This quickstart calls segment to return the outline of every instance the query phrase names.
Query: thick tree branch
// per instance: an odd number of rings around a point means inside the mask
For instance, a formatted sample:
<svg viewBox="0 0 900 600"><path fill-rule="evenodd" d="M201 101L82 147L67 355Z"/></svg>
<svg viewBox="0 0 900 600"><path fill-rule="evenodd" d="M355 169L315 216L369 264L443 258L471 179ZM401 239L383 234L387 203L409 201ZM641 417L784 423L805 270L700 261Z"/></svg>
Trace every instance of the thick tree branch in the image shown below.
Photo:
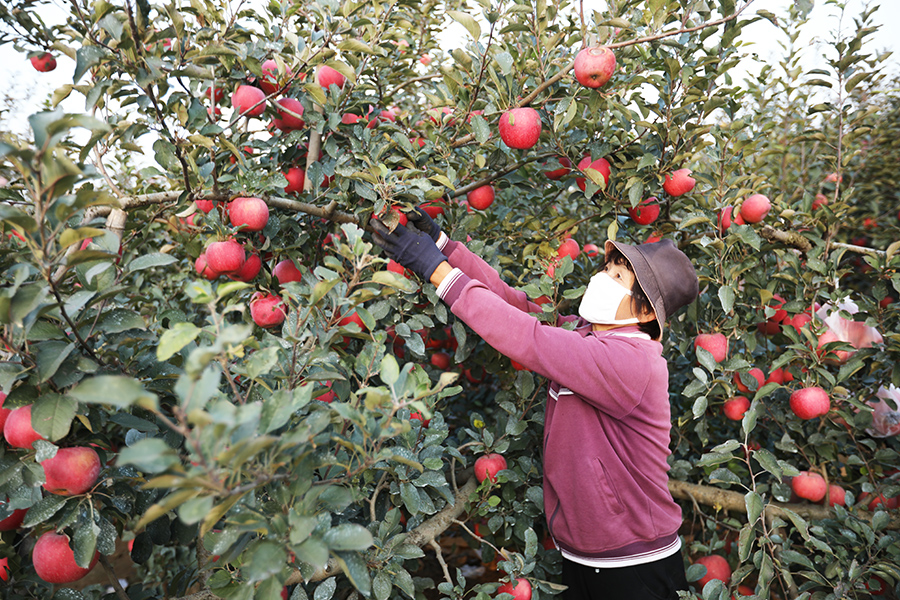
<svg viewBox="0 0 900 600"><path fill-rule="evenodd" d="M715 487L695 484L682 481L670 480L668 486L674 498L695 501L700 504L717 507L725 510L746 513L746 506L743 494L736 492ZM808 504L786 504L775 502L766 503L764 510L767 516L775 516L789 519L783 509L792 511L805 519L816 520L833 519L836 515L831 508L820 505ZM886 528L895 530L900 529L900 516L894 514ZM859 510L855 513L860 519L871 522L874 515L868 511Z"/></svg>

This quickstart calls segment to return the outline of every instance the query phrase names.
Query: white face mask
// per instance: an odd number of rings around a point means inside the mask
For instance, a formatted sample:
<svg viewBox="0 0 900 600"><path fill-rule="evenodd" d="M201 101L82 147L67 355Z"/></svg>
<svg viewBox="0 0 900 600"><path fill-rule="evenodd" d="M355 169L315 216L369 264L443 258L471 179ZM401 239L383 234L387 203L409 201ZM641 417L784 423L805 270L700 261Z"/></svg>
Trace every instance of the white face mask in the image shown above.
<svg viewBox="0 0 900 600"><path fill-rule="evenodd" d="M600 272L592 277L582 298L579 309L580 316L590 323L613 325L623 325L640 323L638 318L622 319L616 319L616 314L623 298L632 295L631 291L619 284L606 272Z"/></svg>

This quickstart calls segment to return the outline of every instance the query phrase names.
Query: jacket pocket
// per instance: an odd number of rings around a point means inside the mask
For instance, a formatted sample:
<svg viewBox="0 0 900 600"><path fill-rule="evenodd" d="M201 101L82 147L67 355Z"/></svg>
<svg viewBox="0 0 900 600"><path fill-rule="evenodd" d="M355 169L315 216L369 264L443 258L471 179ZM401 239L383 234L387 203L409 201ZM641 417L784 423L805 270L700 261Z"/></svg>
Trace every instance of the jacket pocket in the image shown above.
<svg viewBox="0 0 900 600"><path fill-rule="evenodd" d="M594 473L594 481L601 498L606 502L610 510L614 514L622 514L625 510L614 484L607 476L602 463L598 457L592 461Z"/></svg>

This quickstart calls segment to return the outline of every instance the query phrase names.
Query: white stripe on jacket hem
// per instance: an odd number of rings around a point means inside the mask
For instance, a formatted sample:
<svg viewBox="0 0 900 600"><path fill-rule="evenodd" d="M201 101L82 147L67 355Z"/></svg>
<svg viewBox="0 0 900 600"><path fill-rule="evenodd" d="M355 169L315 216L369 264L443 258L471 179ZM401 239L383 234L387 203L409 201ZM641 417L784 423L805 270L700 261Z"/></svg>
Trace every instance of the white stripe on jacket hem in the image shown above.
<svg viewBox="0 0 900 600"><path fill-rule="evenodd" d="M682 543L680 537L676 537L672 543L663 548L639 554L629 556L610 558L590 558L578 556L570 553L564 550L560 550L563 557L568 560L586 566L596 568L614 568L625 567L654 562L670 556L680 551Z"/></svg>

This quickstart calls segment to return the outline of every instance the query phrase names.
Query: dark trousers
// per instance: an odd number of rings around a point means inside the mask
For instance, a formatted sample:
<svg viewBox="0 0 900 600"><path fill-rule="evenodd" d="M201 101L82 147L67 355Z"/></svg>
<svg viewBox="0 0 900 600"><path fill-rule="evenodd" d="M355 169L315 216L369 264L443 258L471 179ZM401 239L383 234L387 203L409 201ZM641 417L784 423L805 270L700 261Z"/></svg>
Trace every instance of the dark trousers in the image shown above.
<svg viewBox="0 0 900 600"><path fill-rule="evenodd" d="M563 594L563 600L678 600L677 590L689 591L681 551L670 556L657 561L628 567L610 568L593 568L563 559L562 583L569 587Z"/></svg>

